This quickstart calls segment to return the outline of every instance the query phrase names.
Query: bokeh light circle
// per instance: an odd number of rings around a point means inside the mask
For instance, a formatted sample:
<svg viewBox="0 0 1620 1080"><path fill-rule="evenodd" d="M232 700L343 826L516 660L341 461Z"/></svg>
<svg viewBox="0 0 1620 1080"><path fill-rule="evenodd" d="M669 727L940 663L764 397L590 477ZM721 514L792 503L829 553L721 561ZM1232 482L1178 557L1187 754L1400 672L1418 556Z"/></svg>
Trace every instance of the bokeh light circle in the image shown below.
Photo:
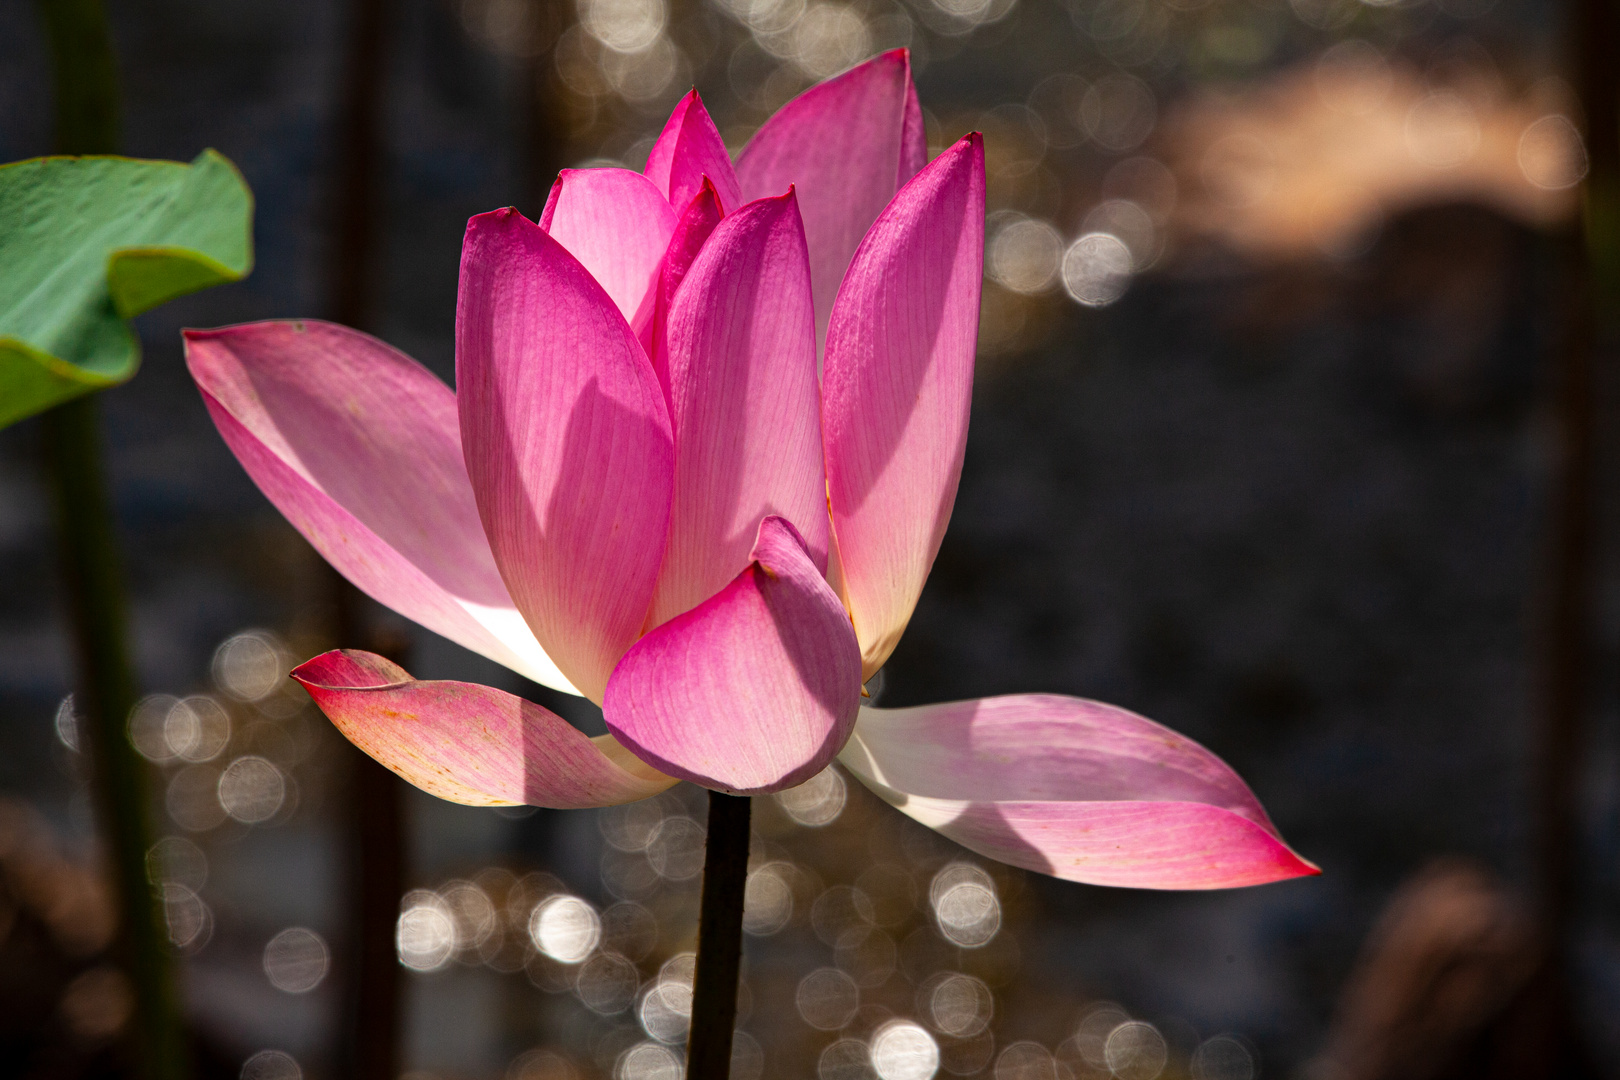
<svg viewBox="0 0 1620 1080"><path fill-rule="evenodd" d="M899 1020L886 1023L873 1034L870 1047L870 1059L874 1070L882 1080L930 1080L938 1071L940 1060L938 1044L924 1028L912 1021Z"/></svg>
<svg viewBox="0 0 1620 1080"><path fill-rule="evenodd" d="M549 898L535 907L529 923L529 934L535 945L542 953L562 963L575 964L585 960L601 941L601 921L595 909L586 901L576 896L562 895Z"/></svg>
<svg viewBox="0 0 1620 1080"><path fill-rule="evenodd" d="M283 992L291 994L302 994L313 990L324 980L329 968L330 952L323 938L312 930L302 927L292 927L278 933L267 944L262 955L262 966L266 976L272 985Z"/></svg>
<svg viewBox="0 0 1620 1080"><path fill-rule="evenodd" d="M1122 240L1108 233L1088 233L1076 240L1065 253L1062 265L1062 278L1065 289L1074 300L1088 307L1104 307L1116 301L1125 293L1131 278L1133 260L1131 251Z"/></svg>

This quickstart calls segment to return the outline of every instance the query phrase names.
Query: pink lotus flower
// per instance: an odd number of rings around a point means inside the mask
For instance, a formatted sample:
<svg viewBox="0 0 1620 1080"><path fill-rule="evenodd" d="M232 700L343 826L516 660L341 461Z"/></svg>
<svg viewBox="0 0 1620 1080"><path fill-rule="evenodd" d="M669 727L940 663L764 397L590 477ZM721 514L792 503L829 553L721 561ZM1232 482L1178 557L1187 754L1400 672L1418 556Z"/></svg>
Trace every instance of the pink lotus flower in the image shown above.
<svg viewBox="0 0 1620 1080"><path fill-rule="evenodd" d="M835 758L888 802L977 852L1023 867L1087 882L1172 889L1247 885L1316 872L1288 848L1245 783L1210 752L1158 725L1112 706L1058 696L1015 696L898 710L861 707L863 684L889 658L909 619L946 529L964 456L979 305L984 213L983 146L973 134L929 162L906 54L896 51L810 90L769 120L734 164L695 93L679 104L640 174L614 168L563 172L537 225L508 208L472 218L463 243L454 392L405 355L357 331L318 322L270 322L186 334L188 363L222 435L265 494L338 570L382 604L534 680L601 703L611 734L590 739L544 708L485 685L417 680L378 655L335 650L293 673L347 738L410 782L445 799L480 805L604 806L646 797L682 779L732 793L772 792L805 781Z"/></svg>

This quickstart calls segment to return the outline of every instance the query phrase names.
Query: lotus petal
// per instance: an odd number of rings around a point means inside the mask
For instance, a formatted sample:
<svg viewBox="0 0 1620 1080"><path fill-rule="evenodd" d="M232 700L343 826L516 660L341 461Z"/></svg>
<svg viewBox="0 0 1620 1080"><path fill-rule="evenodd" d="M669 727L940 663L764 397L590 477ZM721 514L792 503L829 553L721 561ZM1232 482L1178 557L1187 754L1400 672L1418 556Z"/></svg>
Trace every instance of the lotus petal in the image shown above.
<svg viewBox="0 0 1620 1080"><path fill-rule="evenodd" d="M723 140L694 88L677 104L650 153L644 174L664 194L676 212L682 211L699 192L706 177L717 191L723 213L731 213L743 204L736 174Z"/></svg>
<svg viewBox="0 0 1620 1080"><path fill-rule="evenodd" d="M808 90L784 106L764 124L740 154L735 168L744 200L780 195L791 186L796 188L808 238L819 342L825 340L827 321L842 278L861 239L897 190L923 166L928 148L906 49L895 49Z"/></svg>
<svg viewBox="0 0 1620 1080"><path fill-rule="evenodd" d="M828 525L808 262L801 222L792 193L751 203L721 221L685 276L671 307L666 331L671 416L676 446L674 492L668 543L648 625L658 625L713 596L748 565L760 521L771 514L787 518L803 538L818 572L826 571Z"/></svg>
<svg viewBox="0 0 1620 1080"><path fill-rule="evenodd" d="M264 494L335 568L368 595L429 629L545 685L577 693L548 658L514 606L485 539L463 457L454 393L410 357L376 339L343 326L308 320L263 322L211 330L185 331L186 362L224 439Z"/></svg>
<svg viewBox="0 0 1620 1080"><path fill-rule="evenodd" d="M1062 878L1095 884L1160 889L1212 889L1260 884L1320 872L1289 849L1248 787L1226 764L1203 747L1154 722L1110 705L1056 695L1018 695L901 709L864 709L840 760L871 789L910 816L986 857Z"/></svg>
<svg viewBox="0 0 1620 1080"><path fill-rule="evenodd" d="M464 245L457 322L457 397L467 469L494 557L514 601L543 647L568 679L589 698L598 702L613 666L642 630L663 553L669 517L674 452L664 396L649 360L612 301L583 266L552 237L511 209L471 218Z"/></svg>
<svg viewBox="0 0 1620 1080"><path fill-rule="evenodd" d="M402 778L433 795L457 803L482 806L526 804L557 808L601 807L638 800L666 789L676 781L647 767L608 736L589 738L552 712L516 696L482 685L450 681L417 681L396 664L372 653L337 649L311 659L290 674L306 688L319 707L351 742Z"/></svg>
<svg viewBox="0 0 1620 1080"><path fill-rule="evenodd" d="M969 417L983 258L984 166L982 139L975 133L958 142L919 173L882 213L853 259L829 323L823 383L823 421L829 496L841 588L861 642L866 675L874 674L894 649L912 613L947 527L960 475Z"/></svg>
<svg viewBox="0 0 1620 1080"><path fill-rule="evenodd" d="M631 327L640 330L651 320L660 265L676 224L676 214L657 187L640 174L622 168L564 170L554 184L538 224L583 265L609 295Z"/></svg>
<svg viewBox="0 0 1620 1080"><path fill-rule="evenodd" d="M659 771L718 790L740 793L768 792L797 785L824 768L844 743L855 718L860 697L859 652L848 619L790 523L772 516L762 521L750 565L714 597L647 634L623 657L608 685L604 713L609 729L624 745Z"/></svg>
<svg viewBox="0 0 1620 1080"><path fill-rule="evenodd" d="M710 235L723 217L718 196L712 183L706 180L697 195L688 204L677 225L661 264L657 290L654 316L640 336L668 397L668 363L665 335L668 314L675 292Z"/></svg>

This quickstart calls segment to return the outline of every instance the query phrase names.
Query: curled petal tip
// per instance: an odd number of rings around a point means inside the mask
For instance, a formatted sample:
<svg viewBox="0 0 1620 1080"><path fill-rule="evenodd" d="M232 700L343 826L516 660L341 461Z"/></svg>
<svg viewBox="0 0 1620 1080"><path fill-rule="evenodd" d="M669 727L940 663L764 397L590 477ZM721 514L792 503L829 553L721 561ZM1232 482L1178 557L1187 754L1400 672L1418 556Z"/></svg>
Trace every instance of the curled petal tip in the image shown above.
<svg viewBox="0 0 1620 1080"><path fill-rule="evenodd" d="M742 794L769 792L799 784L823 768L845 743L858 711L860 659L850 622L791 524L774 516L761 523L755 547L757 559L715 596L645 635L621 660L608 684L603 710L610 732L657 770L718 790Z"/></svg>
<svg viewBox="0 0 1620 1080"><path fill-rule="evenodd" d="M778 567L786 566L796 553L806 556L811 556L811 549L801 533L788 518L777 515L769 515L762 520L758 528L754 545L750 553L750 559L773 571Z"/></svg>
<svg viewBox="0 0 1620 1080"><path fill-rule="evenodd" d="M349 689L376 689L400 685L410 681L410 676L396 664L379 655L356 650L336 649L313 657L291 670L289 676L311 690L344 688Z"/></svg>

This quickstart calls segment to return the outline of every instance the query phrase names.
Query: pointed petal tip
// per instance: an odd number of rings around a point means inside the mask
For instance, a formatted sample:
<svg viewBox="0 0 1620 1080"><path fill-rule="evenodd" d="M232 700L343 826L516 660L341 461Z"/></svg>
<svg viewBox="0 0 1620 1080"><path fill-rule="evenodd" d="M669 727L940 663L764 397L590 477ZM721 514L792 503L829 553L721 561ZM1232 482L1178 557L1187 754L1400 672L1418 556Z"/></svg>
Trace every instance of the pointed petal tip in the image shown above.
<svg viewBox="0 0 1620 1080"><path fill-rule="evenodd" d="M469 238L476 232L488 228L510 227L514 223L512 219L516 218L527 224L534 225L513 206L505 206L473 215L467 221L466 234ZM556 184L561 184L560 174ZM555 183L553 191L557 190Z"/></svg>
<svg viewBox="0 0 1620 1080"><path fill-rule="evenodd" d="M1289 853L1292 857L1298 871L1290 876L1294 877L1313 877L1322 876L1323 870L1319 865L1297 854L1290 849Z"/></svg>
<svg viewBox="0 0 1620 1080"><path fill-rule="evenodd" d="M739 212L752 206L767 207L775 211L780 212L790 206L797 207L798 199L795 186L790 184L786 190L780 194L761 197L736 209Z"/></svg>
<svg viewBox="0 0 1620 1080"><path fill-rule="evenodd" d="M941 158L956 155L967 154L982 161L984 153L984 141L982 131L971 131L964 135L941 154Z"/></svg>
<svg viewBox="0 0 1620 1080"><path fill-rule="evenodd" d="M1276 833L1272 832L1269 838L1275 846L1274 860L1265 872L1257 872L1253 880L1243 884L1250 885L1262 885L1322 876L1323 872L1320 866L1298 854ZM1192 886L1196 888L1210 886Z"/></svg>
<svg viewBox="0 0 1620 1080"><path fill-rule="evenodd" d="M910 66L910 51L908 46L898 46L873 55L867 60L850 68L848 73L877 67L881 65L899 63L909 70ZM833 76L838 79L843 76Z"/></svg>

